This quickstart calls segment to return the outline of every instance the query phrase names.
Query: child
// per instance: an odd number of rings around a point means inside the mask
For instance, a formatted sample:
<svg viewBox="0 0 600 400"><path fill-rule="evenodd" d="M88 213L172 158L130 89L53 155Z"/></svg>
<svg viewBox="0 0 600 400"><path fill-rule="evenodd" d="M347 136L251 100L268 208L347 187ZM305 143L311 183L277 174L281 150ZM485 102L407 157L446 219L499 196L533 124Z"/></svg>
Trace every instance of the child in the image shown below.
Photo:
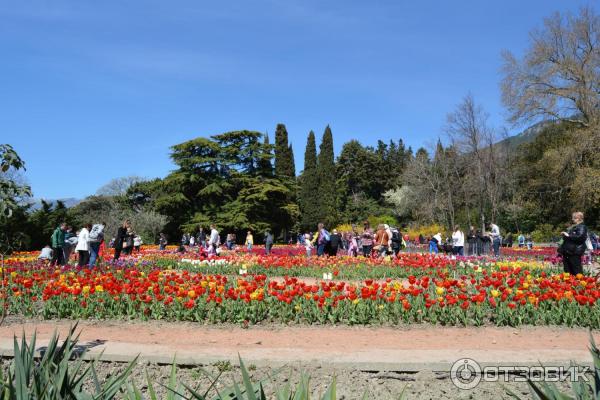
<svg viewBox="0 0 600 400"><path fill-rule="evenodd" d="M48 245L46 245L41 251L40 255L38 256L38 260L42 260L45 261L46 264L50 264L49 263L52 258L53 252L52 248Z"/></svg>
<svg viewBox="0 0 600 400"><path fill-rule="evenodd" d="M310 234L308 233L306 233L304 237L305 238L304 242L306 251L306 255L310 258L312 253L313 245L310 239Z"/></svg>

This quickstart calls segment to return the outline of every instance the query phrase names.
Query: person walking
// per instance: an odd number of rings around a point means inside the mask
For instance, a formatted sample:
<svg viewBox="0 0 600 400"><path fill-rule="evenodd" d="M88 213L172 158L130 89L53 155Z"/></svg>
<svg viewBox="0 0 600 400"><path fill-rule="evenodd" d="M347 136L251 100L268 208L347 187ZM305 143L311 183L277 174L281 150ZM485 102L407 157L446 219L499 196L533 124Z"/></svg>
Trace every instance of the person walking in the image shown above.
<svg viewBox="0 0 600 400"><path fill-rule="evenodd" d="M233 240L233 235L232 233L228 233L226 236L226 246L227 250L232 250L234 241Z"/></svg>
<svg viewBox="0 0 600 400"><path fill-rule="evenodd" d="M523 233L519 232L518 239L517 237L518 243L518 247L521 248L525 246L526 240L526 239Z"/></svg>
<svg viewBox="0 0 600 400"><path fill-rule="evenodd" d="M113 260L118 260L123 250L125 241L127 240L128 230L130 228L130 224L129 220L124 220L122 226L118 228L114 243L114 255Z"/></svg>
<svg viewBox="0 0 600 400"><path fill-rule="evenodd" d="M130 226L127 230L127 234L124 241L123 246L123 253L127 255L131 255L133 251L134 247L134 238L136 234L135 233L131 227Z"/></svg>
<svg viewBox="0 0 600 400"><path fill-rule="evenodd" d="M251 252L253 247L254 242L253 235L251 231L248 231L247 234L245 242L248 251Z"/></svg>
<svg viewBox="0 0 600 400"><path fill-rule="evenodd" d="M490 238L491 238L494 255L495 257L499 257L500 255L500 250L502 238L501 238L499 226L494 223L490 223L489 227L490 231Z"/></svg>
<svg viewBox="0 0 600 400"><path fill-rule="evenodd" d="M143 243L143 241L140 235L136 233L133 237L133 247L135 251L135 252L139 253L141 248L141 246ZM192 239L191 237L190 240Z"/></svg>
<svg viewBox="0 0 600 400"><path fill-rule="evenodd" d="M375 235L375 248L378 252L379 257L383 257L386 255L388 248L388 244L390 239L384 225L380 224Z"/></svg>
<svg viewBox="0 0 600 400"><path fill-rule="evenodd" d="M65 265L68 264L71 255L76 246L77 242L77 233L74 232L72 226L67 226L65 234L65 241L63 247L64 257L64 261Z"/></svg>
<svg viewBox="0 0 600 400"><path fill-rule="evenodd" d="M267 229L265 233L265 255L270 255L274 240L273 236L270 230L271 229Z"/></svg>
<svg viewBox="0 0 600 400"><path fill-rule="evenodd" d="M373 249L373 243L374 235L373 231L370 227L370 223L366 220L363 225L364 229L361 237L361 241L363 253L363 257L370 257Z"/></svg>
<svg viewBox="0 0 600 400"><path fill-rule="evenodd" d="M317 231L313 238L313 245L316 241L317 252L317 256L324 256L327 246L330 241L330 235L328 231L324 227L324 223L318 223Z"/></svg>
<svg viewBox="0 0 600 400"><path fill-rule="evenodd" d="M402 233L396 228L392 228L391 230L392 234L391 241L391 247L393 254L397 257L399 253L403 246L403 240Z"/></svg>
<svg viewBox="0 0 600 400"><path fill-rule="evenodd" d="M89 247L89 235L92 228L92 224L87 224L79 231L78 240L75 250L78 254L78 267L83 267L88 265L89 260L90 256Z"/></svg>
<svg viewBox="0 0 600 400"><path fill-rule="evenodd" d="M432 254L438 254L440 248L442 244L442 238L440 233L436 233L438 234L433 235L430 240L429 243L429 253Z"/></svg>
<svg viewBox="0 0 600 400"><path fill-rule="evenodd" d="M197 243L199 247L205 248L206 246L206 240L204 232L202 227L200 227L198 232L196 236L196 243Z"/></svg>
<svg viewBox="0 0 600 400"><path fill-rule="evenodd" d="M464 234L460 229L458 225L454 227L454 231L452 235L453 250L453 254L455 255L464 256L464 243L465 239Z"/></svg>
<svg viewBox="0 0 600 400"><path fill-rule="evenodd" d="M342 237L335 228L330 236L329 256L337 256L338 251L342 244Z"/></svg>
<svg viewBox="0 0 600 400"><path fill-rule="evenodd" d="M389 250L391 249L392 241L392 231L389 225L388 224L384 224L384 228L388 236L388 237L387 249Z"/></svg>
<svg viewBox="0 0 600 400"><path fill-rule="evenodd" d="M528 234L526 237L526 246L528 250L532 250L533 248L533 239L531 234Z"/></svg>
<svg viewBox="0 0 600 400"><path fill-rule="evenodd" d="M50 266L60 266L64 265L64 254L63 247L65 243L65 231L67 227L66 223L62 222L60 226L55 229L51 237L51 244L53 253L52 258L50 262Z"/></svg>
<svg viewBox="0 0 600 400"><path fill-rule="evenodd" d="M219 232L214 224L211 224L210 227L211 231L208 246L208 254L211 255L217 255L217 249L220 244L220 239Z"/></svg>
<svg viewBox="0 0 600 400"><path fill-rule="evenodd" d="M467 237L467 245L468 243L467 254L468 256L472 256L477 255L477 232L474 226L470 226L469 231Z"/></svg>
<svg viewBox="0 0 600 400"><path fill-rule="evenodd" d="M312 254L313 244L311 240L311 237L309 233L305 233L304 236L304 245L306 252L307 259L308 258L310 258Z"/></svg>
<svg viewBox="0 0 600 400"><path fill-rule="evenodd" d="M101 244L104 239L104 230L106 225L103 221L102 223L93 225L89 233L88 238L89 261L88 264L90 268L94 267L97 259L99 255Z"/></svg>
<svg viewBox="0 0 600 400"><path fill-rule="evenodd" d="M347 237L348 245L347 252L347 256L356 257L358 254L358 243L357 238L358 234L353 231L346 233Z"/></svg>
<svg viewBox="0 0 600 400"><path fill-rule="evenodd" d="M588 237L588 230L584 222L584 214L581 212L574 212L572 215L572 219L573 225L565 232L561 232L562 242L559 248L559 252L562 256L563 260L564 272L570 273L571 275L575 275L583 273L582 264L582 257L586 250L586 241Z"/></svg>
<svg viewBox="0 0 600 400"><path fill-rule="evenodd" d="M164 233L160 233L159 238L159 250L163 251L164 250L166 249L167 243L167 239Z"/></svg>

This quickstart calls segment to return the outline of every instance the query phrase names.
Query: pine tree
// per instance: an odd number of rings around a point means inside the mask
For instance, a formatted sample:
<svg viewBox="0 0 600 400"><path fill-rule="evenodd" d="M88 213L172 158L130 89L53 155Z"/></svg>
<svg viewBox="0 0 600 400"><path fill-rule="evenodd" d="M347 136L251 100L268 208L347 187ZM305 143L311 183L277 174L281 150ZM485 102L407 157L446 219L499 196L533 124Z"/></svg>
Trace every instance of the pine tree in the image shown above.
<svg viewBox="0 0 600 400"><path fill-rule="evenodd" d="M284 124L278 124L276 128L275 139L275 175L279 177L295 177L295 167L291 148L288 143L288 133Z"/></svg>
<svg viewBox="0 0 600 400"><path fill-rule="evenodd" d="M337 203L336 174L334 158L333 139L331 130L328 125L324 132L321 144L319 150L317 165L318 191L316 194L319 207L319 215L321 220L330 228L338 222Z"/></svg>
<svg viewBox="0 0 600 400"><path fill-rule="evenodd" d="M300 191L299 202L301 214L301 225L304 230L314 230L319 220L319 206L316 195L319 187L317 173L317 156L315 136L313 131L310 131L308 135L304 158L304 169L300 177Z"/></svg>

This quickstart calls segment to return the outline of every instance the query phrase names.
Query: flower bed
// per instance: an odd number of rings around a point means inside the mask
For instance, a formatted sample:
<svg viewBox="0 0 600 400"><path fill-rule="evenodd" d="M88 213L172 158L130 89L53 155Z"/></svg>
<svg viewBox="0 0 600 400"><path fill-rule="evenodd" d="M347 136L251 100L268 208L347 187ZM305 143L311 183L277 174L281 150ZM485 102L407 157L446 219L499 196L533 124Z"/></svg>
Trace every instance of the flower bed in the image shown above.
<svg viewBox="0 0 600 400"><path fill-rule="evenodd" d="M600 328L599 285L594 277L576 276L561 273L556 267L538 261L475 259L453 259L442 256L403 254L399 259L327 258L307 258L300 256L260 256L255 254L233 253L209 261L193 254L160 253L153 249L146 249L138 256L90 270L44 268L26 255L20 254L6 261L2 296L10 313L48 318L100 318L184 320L208 323L257 323L382 324L423 323L461 325L494 324L498 325L545 324ZM316 279L325 271L332 272L333 281ZM293 273L307 278L291 277Z"/></svg>

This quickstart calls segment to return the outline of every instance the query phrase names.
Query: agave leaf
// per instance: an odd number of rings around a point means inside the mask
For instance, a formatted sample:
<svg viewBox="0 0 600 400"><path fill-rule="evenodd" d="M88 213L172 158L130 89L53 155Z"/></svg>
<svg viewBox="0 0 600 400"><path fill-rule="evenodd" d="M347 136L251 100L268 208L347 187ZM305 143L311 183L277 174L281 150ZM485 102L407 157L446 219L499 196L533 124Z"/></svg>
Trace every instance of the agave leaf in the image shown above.
<svg viewBox="0 0 600 400"><path fill-rule="evenodd" d="M14 364L15 382L15 390L16 398L21 399L28 399L28 381L25 370L25 354L26 350L25 337L25 333L23 332L22 342L22 346L20 348L15 335L14 340L14 357L15 355L13 366Z"/></svg>
<svg viewBox="0 0 600 400"><path fill-rule="evenodd" d="M594 394L596 399L600 398L600 351L597 347L591 330L591 328L589 332L590 342L590 352L592 356L593 360L594 368Z"/></svg>
<svg viewBox="0 0 600 400"><path fill-rule="evenodd" d="M118 375L110 378L103 386L101 391L98 397L105 399L110 399L114 397L125 384L127 380L130 376L134 368L136 367L139 356L136 356L128 365L126 369ZM95 368L91 370L95 372Z"/></svg>
<svg viewBox="0 0 600 400"><path fill-rule="evenodd" d="M309 391L310 377L304 373L302 373L300 381L298 385L294 394L293 400L308 400L309 398Z"/></svg>
<svg viewBox="0 0 600 400"><path fill-rule="evenodd" d="M148 373L148 372L147 368L145 371L145 375L147 383L149 396L150 396L150 400L158 400L152 381Z"/></svg>
<svg viewBox="0 0 600 400"><path fill-rule="evenodd" d="M329 387L328 389L322 397L322 400L335 400L336 398L336 378L334 375L332 382Z"/></svg>
<svg viewBox="0 0 600 400"><path fill-rule="evenodd" d="M248 400L258 400L255 393L255 389L253 384L242 360L240 355L238 354L243 381L246 391L246 393Z"/></svg>
<svg viewBox="0 0 600 400"><path fill-rule="evenodd" d="M191 398L195 400L205 400L205 396L202 395L198 393L192 388L188 385L184 383L182 383L183 387L193 396Z"/></svg>

